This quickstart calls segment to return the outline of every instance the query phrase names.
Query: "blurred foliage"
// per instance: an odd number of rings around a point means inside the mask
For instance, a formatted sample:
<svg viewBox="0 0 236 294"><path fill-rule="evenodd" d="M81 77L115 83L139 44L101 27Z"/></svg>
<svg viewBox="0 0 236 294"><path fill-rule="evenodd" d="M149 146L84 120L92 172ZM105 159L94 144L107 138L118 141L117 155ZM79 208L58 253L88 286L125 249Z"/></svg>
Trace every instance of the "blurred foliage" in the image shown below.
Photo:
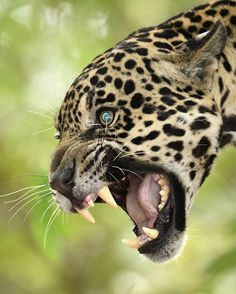
<svg viewBox="0 0 236 294"><path fill-rule="evenodd" d="M114 294L127 293L141 294L168 293L236 293L236 228L235 199L236 150L227 147L218 159L214 170L201 190L189 217L189 236L185 250L179 259L166 265L153 264L142 257L137 252L123 246L120 242L120 238L132 236L132 225L125 214L121 211L98 205L93 211L97 221L95 226L88 224L78 216L58 216L50 228L44 247L45 230L55 207L51 207L44 213L50 203L50 195L46 196L34 207L39 197L26 204L26 199L14 207L22 193L1 198L0 215L0 293L56 293L60 294L73 293L97 294L110 293ZM47 184L47 172L51 153L56 144L53 138L54 116L68 87L84 66L95 56L110 47L133 31L141 27L157 24L183 10L204 2L181 0L137 0L108 0L66 1L50 0L44 1L0 0L0 91L1 113L0 119L1 131L0 152L1 156L0 177L1 181L0 190L1 194L28 186ZM19 208L18 214L7 224Z"/></svg>

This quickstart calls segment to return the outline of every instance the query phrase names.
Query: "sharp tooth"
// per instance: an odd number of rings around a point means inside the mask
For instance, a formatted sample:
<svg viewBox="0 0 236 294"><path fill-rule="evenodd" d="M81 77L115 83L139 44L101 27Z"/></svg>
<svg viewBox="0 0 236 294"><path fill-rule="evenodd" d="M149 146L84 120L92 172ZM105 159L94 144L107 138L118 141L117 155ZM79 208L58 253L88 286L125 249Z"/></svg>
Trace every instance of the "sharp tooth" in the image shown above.
<svg viewBox="0 0 236 294"><path fill-rule="evenodd" d="M158 208L160 212L164 207L165 205L165 202L160 202L162 203L158 205Z"/></svg>
<svg viewBox="0 0 236 294"><path fill-rule="evenodd" d="M168 185L164 185L162 188L163 189L169 193L170 189Z"/></svg>
<svg viewBox="0 0 236 294"><path fill-rule="evenodd" d="M168 197L167 198L168 194L167 190L162 190L158 193L163 197L160 198L165 199L169 198Z"/></svg>
<svg viewBox="0 0 236 294"><path fill-rule="evenodd" d="M158 205L159 210L161 210L165 205L167 201L167 199L162 199L161 203Z"/></svg>
<svg viewBox="0 0 236 294"><path fill-rule="evenodd" d="M153 228L142 227L143 230L146 235L152 239L156 239L158 237L159 233L159 231Z"/></svg>
<svg viewBox="0 0 236 294"><path fill-rule="evenodd" d="M126 239L122 239L122 243L126 245L131 248L137 249L141 247L140 241L137 237L136 239L130 240Z"/></svg>
<svg viewBox="0 0 236 294"><path fill-rule="evenodd" d="M101 198L107 203L111 206L113 207L117 207L117 204L114 199L108 187L109 186L105 186L101 188L97 193L100 197Z"/></svg>
<svg viewBox="0 0 236 294"><path fill-rule="evenodd" d="M166 203L168 198L168 191L166 190L162 190L158 193L161 195L161 202L158 206L160 212L162 210Z"/></svg>
<svg viewBox="0 0 236 294"><path fill-rule="evenodd" d="M89 222L94 224L95 222L95 220L92 214L86 209L81 209L81 210L77 208L75 208L78 213L88 221L89 221Z"/></svg>
<svg viewBox="0 0 236 294"><path fill-rule="evenodd" d="M92 199L91 198L88 202L88 204L90 207L94 207L94 203Z"/></svg>
<svg viewBox="0 0 236 294"><path fill-rule="evenodd" d="M153 179L158 182L159 179L160 181L160 177L159 174L153 174Z"/></svg>
<svg viewBox="0 0 236 294"><path fill-rule="evenodd" d="M167 184L167 183L166 179L163 178L159 180L158 183L158 184L162 186Z"/></svg>

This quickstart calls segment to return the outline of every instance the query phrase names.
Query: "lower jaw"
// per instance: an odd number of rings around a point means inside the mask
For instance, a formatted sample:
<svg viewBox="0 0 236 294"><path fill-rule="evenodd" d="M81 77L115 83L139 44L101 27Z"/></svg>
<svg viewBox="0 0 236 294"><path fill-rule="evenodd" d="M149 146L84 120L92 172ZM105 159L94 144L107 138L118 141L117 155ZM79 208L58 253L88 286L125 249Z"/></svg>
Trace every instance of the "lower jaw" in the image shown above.
<svg viewBox="0 0 236 294"><path fill-rule="evenodd" d="M156 244L148 244L143 247L139 249L140 254L142 254L152 261L158 263L165 263L177 258L181 253L184 247L186 239L185 236L185 231L181 232L174 229L175 230L169 232L163 241Z"/></svg>
<svg viewBox="0 0 236 294"><path fill-rule="evenodd" d="M184 246L186 238L185 237L186 222L185 205L185 194L184 189L182 185L174 174L169 174L168 176L172 186L173 194L174 208L173 212L172 221L169 228L166 233L163 237L149 242L140 248L139 252L155 262L161 263L169 261L177 257L181 252L181 250Z"/></svg>
<svg viewBox="0 0 236 294"><path fill-rule="evenodd" d="M159 237L153 240L150 240L142 245L138 250L142 254L144 254L148 257L155 261L162 262L169 259L173 258L177 254L179 250L182 246L184 242L184 233L186 225L185 204L185 192L183 187L177 176L173 173L166 171L161 168L144 163L139 162L132 159L126 158L125 162L122 161L118 164L121 169L126 166L133 166L133 172L137 173L148 172L163 174L167 177L169 182L171 186L171 200L173 203L173 209L170 216L170 222L165 230L159 236ZM127 209L124 201L121 201L121 203L117 202L125 211L127 214ZM136 225L133 232L138 236L141 236L139 231ZM154 228L159 229L158 222L154 224Z"/></svg>

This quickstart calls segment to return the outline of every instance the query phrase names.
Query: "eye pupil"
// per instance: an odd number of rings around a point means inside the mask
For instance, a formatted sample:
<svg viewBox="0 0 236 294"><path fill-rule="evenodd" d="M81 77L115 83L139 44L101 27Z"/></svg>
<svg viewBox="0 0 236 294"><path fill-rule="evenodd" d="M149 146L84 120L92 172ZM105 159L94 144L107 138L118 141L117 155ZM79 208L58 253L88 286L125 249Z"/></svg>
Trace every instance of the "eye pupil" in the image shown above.
<svg viewBox="0 0 236 294"><path fill-rule="evenodd" d="M97 118L100 124L105 127L111 126L111 125L114 121L115 115L115 111L112 109L101 109L103 110L100 109L99 113L98 111L98 118Z"/></svg>
<svg viewBox="0 0 236 294"><path fill-rule="evenodd" d="M112 118L113 118L111 113L107 111L106 111L102 113L101 118L104 123L108 123L111 122Z"/></svg>

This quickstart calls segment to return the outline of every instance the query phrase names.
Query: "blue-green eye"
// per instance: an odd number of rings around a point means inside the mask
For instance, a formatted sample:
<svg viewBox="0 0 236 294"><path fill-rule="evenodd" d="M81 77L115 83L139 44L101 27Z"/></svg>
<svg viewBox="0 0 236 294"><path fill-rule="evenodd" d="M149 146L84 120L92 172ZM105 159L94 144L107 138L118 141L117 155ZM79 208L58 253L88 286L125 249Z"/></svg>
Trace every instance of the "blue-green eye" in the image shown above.
<svg viewBox="0 0 236 294"><path fill-rule="evenodd" d="M113 122L114 118L114 112L110 110L104 110L106 111L102 111L100 114L99 119L101 124L105 126L108 126Z"/></svg>

